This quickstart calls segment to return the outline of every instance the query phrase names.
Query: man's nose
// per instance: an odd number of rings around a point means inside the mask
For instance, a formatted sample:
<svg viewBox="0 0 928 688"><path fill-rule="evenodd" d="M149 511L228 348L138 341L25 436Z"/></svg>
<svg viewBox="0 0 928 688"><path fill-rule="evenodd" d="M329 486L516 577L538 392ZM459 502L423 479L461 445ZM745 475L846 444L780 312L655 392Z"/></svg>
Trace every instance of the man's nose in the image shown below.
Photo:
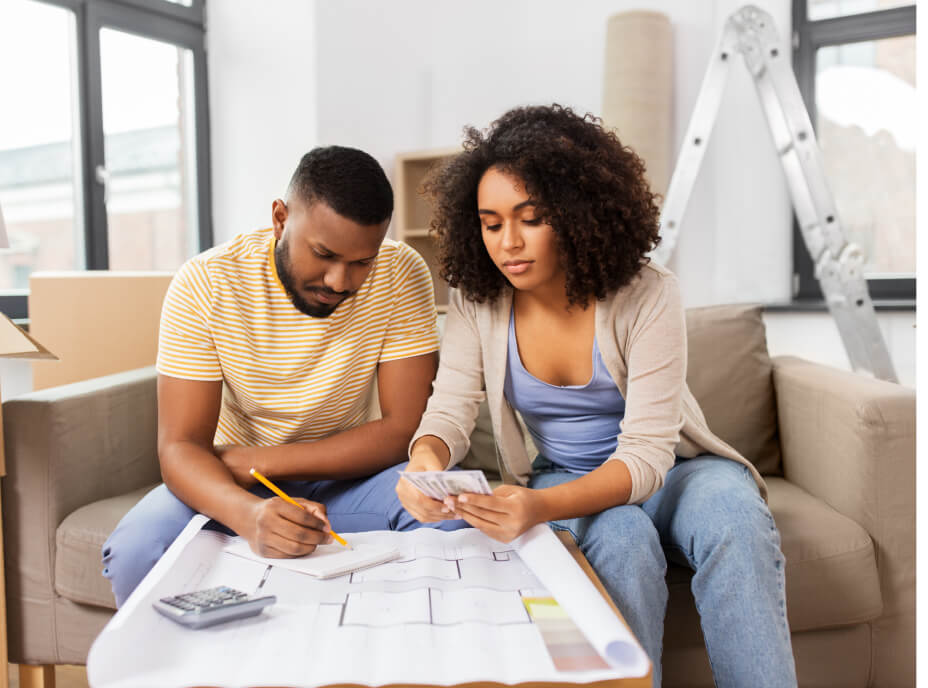
<svg viewBox="0 0 928 688"><path fill-rule="evenodd" d="M334 263L327 271L325 275L324 282L325 286L331 290L339 293L350 291L350 285L349 274L347 266L341 263Z"/></svg>

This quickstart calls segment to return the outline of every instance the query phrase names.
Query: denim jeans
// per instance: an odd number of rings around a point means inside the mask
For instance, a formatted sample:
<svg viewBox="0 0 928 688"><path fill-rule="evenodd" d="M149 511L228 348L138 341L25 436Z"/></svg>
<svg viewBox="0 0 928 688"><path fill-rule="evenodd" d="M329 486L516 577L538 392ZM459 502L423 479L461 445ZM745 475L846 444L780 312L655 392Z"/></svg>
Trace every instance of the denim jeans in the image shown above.
<svg viewBox="0 0 928 688"><path fill-rule="evenodd" d="M117 606L121 606L187 524L196 512L176 497L162 484L152 490L123 517L102 548L104 577L110 579ZM297 481L281 481L277 483L285 493L293 497L301 497L325 505L332 528L337 533L376 530L410 530L421 527L433 527L448 531L469 527L462 519L422 525L403 508L395 492L398 473L407 466L404 462L367 478L351 480ZM249 490L263 499L274 496L267 488L259 484ZM231 530L215 521L211 521L204 527L232 534Z"/></svg>
<svg viewBox="0 0 928 688"><path fill-rule="evenodd" d="M694 572L691 585L716 686L725 688L797 686L785 602L785 562L774 521L747 467L725 458L706 455L691 459L678 459L667 475L663 487L642 505L622 505L591 516L550 522L552 529L569 530L653 662L653 686L660 687L662 640L668 593L665 576L668 560L690 567ZM542 456L534 462L531 488L551 487L581 477L557 467Z"/></svg>

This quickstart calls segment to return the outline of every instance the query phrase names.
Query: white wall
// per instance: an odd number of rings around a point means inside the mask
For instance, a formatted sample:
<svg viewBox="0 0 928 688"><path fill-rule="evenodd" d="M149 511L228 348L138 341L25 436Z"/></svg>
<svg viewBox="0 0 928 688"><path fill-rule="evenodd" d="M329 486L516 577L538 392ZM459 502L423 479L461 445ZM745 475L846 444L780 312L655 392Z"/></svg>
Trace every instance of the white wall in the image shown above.
<svg viewBox="0 0 928 688"><path fill-rule="evenodd" d="M282 195L301 155L317 144L317 74L315 44L315 3L296 0L212 0L207 7L207 42L213 197L214 240L218 243L259 226L270 226L271 202Z"/></svg>
<svg viewBox="0 0 928 688"><path fill-rule="evenodd" d="M791 355L849 370L850 364L835 323L828 313L800 313L766 312L764 318L767 334L767 343L770 356ZM891 354L897 377L902 384L911 387L916 387L916 314L912 312L880 312L877 317L884 339Z"/></svg>

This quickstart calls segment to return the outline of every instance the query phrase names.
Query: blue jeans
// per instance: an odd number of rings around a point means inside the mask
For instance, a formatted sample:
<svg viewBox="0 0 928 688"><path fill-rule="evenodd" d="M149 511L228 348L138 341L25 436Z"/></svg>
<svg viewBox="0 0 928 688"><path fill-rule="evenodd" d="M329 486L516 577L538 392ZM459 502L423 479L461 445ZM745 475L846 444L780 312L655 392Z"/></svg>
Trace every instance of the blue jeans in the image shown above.
<svg viewBox="0 0 928 688"><path fill-rule="evenodd" d="M110 579L117 606L121 606L187 524L196 512L176 497L162 484L151 491L125 515L103 546L103 576ZM337 533L376 530L410 530L421 527L432 527L451 531L469 526L462 520L452 520L431 524L421 524L404 509L395 493L398 471L406 468L405 463L388 468L371 477L351 480L297 481L281 481L277 483L286 494L325 504L332 529ZM267 488L259 484L249 490L264 499L274 496ZM231 530L215 521L211 521L204 527L232 534Z"/></svg>
<svg viewBox="0 0 928 688"><path fill-rule="evenodd" d="M665 577L668 560L690 567L694 572L691 585L716 686L768 688L797 685L785 603L785 561L774 521L748 469L736 462L713 455L678 460L667 474L663 487L642 505L617 506L594 515L551 522L551 528L570 531L653 662L653 686L660 687L662 639L668 593ZM532 488L550 487L581 477L561 469L541 456L533 464Z"/></svg>

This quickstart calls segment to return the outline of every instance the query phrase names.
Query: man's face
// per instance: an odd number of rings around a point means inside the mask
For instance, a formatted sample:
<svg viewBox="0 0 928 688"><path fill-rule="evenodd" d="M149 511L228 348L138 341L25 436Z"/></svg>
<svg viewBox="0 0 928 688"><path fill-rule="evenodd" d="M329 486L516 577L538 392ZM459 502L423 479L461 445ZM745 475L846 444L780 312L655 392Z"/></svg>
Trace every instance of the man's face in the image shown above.
<svg viewBox="0 0 928 688"><path fill-rule="evenodd" d="M327 317L346 299L354 295L369 274L387 230L389 219L378 225L362 225L340 215L324 202L318 201L309 204L293 196L286 204L279 199L274 201L272 208L275 235L278 241L275 252L275 260L279 278L295 307L311 317Z"/></svg>

